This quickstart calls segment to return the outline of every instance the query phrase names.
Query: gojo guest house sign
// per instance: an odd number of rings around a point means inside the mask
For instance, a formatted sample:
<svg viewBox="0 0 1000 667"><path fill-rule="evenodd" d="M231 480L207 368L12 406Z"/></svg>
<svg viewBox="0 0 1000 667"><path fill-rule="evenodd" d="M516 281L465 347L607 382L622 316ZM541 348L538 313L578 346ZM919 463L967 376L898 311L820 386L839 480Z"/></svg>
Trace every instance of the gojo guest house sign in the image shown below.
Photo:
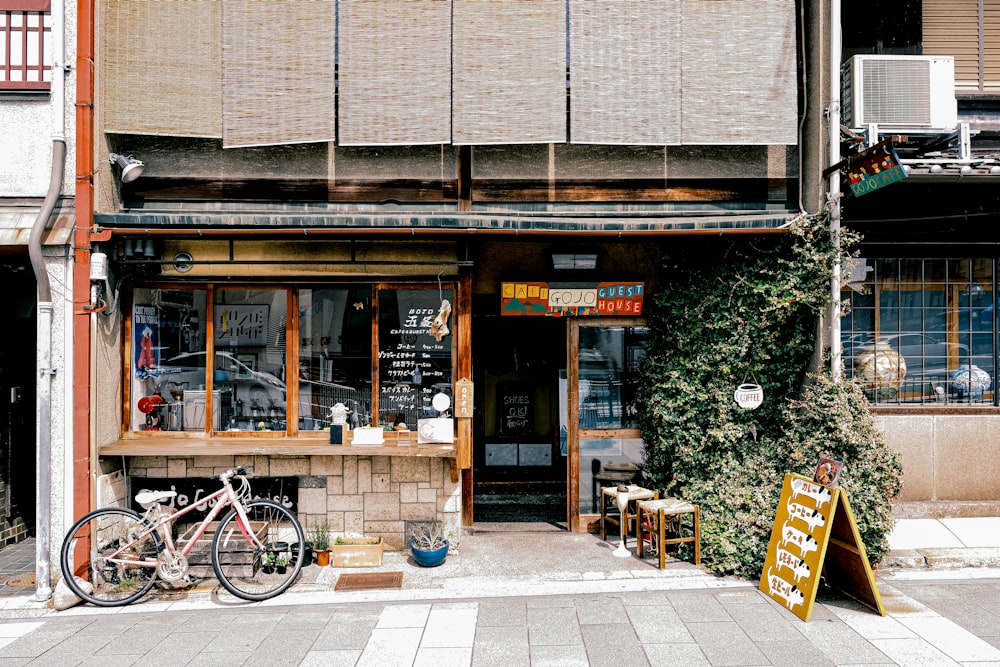
<svg viewBox="0 0 1000 667"><path fill-rule="evenodd" d="M501 314L505 316L626 316L641 315L643 310L644 282L558 283L527 282L501 283Z"/></svg>

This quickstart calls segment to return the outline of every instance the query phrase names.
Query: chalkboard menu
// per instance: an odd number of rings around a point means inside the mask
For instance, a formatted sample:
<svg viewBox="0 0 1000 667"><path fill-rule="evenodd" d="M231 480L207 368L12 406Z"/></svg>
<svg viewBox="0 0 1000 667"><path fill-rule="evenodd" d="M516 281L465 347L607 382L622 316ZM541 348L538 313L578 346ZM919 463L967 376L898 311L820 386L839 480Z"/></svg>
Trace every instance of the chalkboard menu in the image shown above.
<svg viewBox="0 0 1000 667"><path fill-rule="evenodd" d="M442 299L452 301L451 290L427 289L387 289L378 291L379 379L379 412L381 421L391 425L400 414L409 428L416 431L418 418L440 416L431 404L434 394L444 393L451 397L453 376L452 351L453 335L450 331L439 340L430 333L435 319L448 318L449 313L442 312ZM446 323L449 330L455 325L449 318Z"/></svg>
<svg viewBox="0 0 1000 667"><path fill-rule="evenodd" d="M532 385L524 383L504 383L497 386L497 412L499 420L499 431L501 435L527 435L533 433L533 399L534 393Z"/></svg>

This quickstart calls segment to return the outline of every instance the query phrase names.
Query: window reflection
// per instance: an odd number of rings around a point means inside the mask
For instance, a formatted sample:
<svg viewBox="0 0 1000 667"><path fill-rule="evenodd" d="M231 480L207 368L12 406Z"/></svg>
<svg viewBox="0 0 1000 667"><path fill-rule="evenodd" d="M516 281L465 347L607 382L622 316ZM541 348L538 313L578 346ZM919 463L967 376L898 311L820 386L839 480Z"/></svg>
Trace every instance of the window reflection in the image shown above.
<svg viewBox="0 0 1000 667"><path fill-rule="evenodd" d="M980 258L960 259L860 259L850 270L844 297L850 307L841 320L845 375L861 380L871 402L882 404L916 403L992 405L996 356L996 298L993 293L995 260Z"/></svg>
<svg viewBox="0 0 1000 667"><path fill-rule="evenodd" d="M340 402L349 410L348 419L353 426L371 424L371 386L372 310L371 289L368 285L333 289L302 289L299 295L299 431L321 430L329 426L331 408Z"/></svg>
<svg viewBox="0 0 1000 667"><path fill-rule="evenodd" d="M645 353L648 331L645 327L597 326L582 325L580 329L579 363L579 414L580 428L590 429L603 428L633 428L637 426L637 410L635 399L638 383L638 366Z"/></svg>

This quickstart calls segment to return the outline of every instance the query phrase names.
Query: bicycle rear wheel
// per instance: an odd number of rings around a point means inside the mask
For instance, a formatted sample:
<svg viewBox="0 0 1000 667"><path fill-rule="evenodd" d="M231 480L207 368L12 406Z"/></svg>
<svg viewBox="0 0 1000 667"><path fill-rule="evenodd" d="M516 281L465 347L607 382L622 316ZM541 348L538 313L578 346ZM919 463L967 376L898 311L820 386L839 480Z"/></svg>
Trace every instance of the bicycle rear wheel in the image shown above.
<svg viewBox="0 0 1000 667"><path fill-rule="evenodd" d="M84 515L68 532L61 549L61 570L66 584L79 598L96 606L109 607L126 605L142 597L152 586L156 578L156 565L160 539L155 532L139 537L149 527L137 512L121 508L103 508Z"/></svg>
<svg viewBox="0 0 1000 667"><path fill-rule="evenodd" d="M247 600L256 601L272 598L287 589L297 577L303 564L304 536L302 528L294 514L282 505L268 500L251 500L244 505L252 532L264 546L256 547L248 542L241 529L239 516L234 508L219 523L212 545L212 564L219 582L234 595Z"/></svg>

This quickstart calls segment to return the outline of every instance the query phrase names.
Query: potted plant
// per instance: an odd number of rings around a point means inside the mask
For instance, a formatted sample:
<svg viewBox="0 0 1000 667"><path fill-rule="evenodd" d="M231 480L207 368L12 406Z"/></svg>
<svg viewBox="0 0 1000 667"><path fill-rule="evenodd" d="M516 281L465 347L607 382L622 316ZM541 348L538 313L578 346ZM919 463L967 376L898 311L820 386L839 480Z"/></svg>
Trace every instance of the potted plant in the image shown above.
<svg viewBox="0 0 1000 667"><path fill-rule="evenodd" d="M445 534L442 522L437 520L418 522L411 527L409 544L414 561L419 565L426 567L434 567L443 563L447 555L450 543Z"/></svg>
<svg viewBox="0 0 1000 667"><path fill-rule="evenodd" d="M384 548L382 537L355 537L337 536L330 548L331 562L335 567L381 567Z"/></svg>
<svg viewBox="0 0 1000 667"><path fill-rule="evenodd" d="M309 540L312 544L312 548L315 554L317 566L328 566L330 562L330 554L329 550L330 546L330 526L328 520L324 519L312 525L309 532Z"/></svg>
<svg viewBox="0 0 1000 667"><path fill-rule="evenodd" d="M264 557L262 564L262 571L267 574L275 572L282 574L286 573L287 563L287 559L283 554L273 551L269 551Z"/></svg>

